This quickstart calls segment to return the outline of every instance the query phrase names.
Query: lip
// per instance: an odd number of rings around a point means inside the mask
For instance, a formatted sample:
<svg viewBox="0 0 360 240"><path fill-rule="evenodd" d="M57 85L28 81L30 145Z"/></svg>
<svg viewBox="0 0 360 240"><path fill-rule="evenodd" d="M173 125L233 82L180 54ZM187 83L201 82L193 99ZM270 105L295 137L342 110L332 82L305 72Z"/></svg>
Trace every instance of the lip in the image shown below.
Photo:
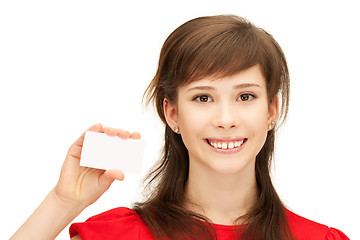
<svg viewBox="0 0 360 240"><path fill-rule="evenodd" d="M206 140L221 141L241 141L245 139L246 139L246 138L235 136L224 136L220 137L214 137L203 139Z"/></svg>
<svg viewBox="0 0 360 240"><path fill-rule="evenodd" d="M231 136L233 137L219 137L205 138L204 141L209 147L212 150L218 153L225 154L231 154L236 153L242 150L248 139L246 138L241 137L237 137ZM223 149L221 148L216 148L211 145L209 141L215 142L213 141L219 141L227 143L237 141L243 141L243 142L239 147Z"/></svg>

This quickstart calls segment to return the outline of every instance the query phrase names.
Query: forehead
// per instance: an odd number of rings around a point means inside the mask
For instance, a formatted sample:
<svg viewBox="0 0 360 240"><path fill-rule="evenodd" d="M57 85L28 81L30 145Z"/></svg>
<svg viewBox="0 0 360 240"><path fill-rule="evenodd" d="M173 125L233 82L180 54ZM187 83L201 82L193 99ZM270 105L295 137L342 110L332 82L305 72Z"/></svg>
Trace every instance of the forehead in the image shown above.
<svg viewBox="0 0 360 240"><path fill-rule="evenodd" d="M255 65L255 66L237 73L230 76L222 77L219 78L211 76L203 78L199 80L195 80L181 87L185 90L196 89L202 86L215 86L220 85L218 86L229 85L240 85L249 87L254 86L263 87L261 88L266 88L266 81L264 76L259 65Z"/></svg>

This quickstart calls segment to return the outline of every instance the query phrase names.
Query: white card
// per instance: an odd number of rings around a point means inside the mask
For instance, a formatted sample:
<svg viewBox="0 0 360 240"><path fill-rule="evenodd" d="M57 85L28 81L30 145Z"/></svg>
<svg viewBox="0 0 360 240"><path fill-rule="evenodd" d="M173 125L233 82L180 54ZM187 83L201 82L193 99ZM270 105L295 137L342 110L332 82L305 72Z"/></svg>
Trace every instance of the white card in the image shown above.
<svg viewBox="0 0 360 240"><path fill-rule="evenodd" d="M119 169L125 172L132 173L140 173L145 146L145 140L123 139L117 136L109 136L103 133L88 131L85 134L82 150L80 164L82 166L101 169L107 170L108 169Z"/></svg>

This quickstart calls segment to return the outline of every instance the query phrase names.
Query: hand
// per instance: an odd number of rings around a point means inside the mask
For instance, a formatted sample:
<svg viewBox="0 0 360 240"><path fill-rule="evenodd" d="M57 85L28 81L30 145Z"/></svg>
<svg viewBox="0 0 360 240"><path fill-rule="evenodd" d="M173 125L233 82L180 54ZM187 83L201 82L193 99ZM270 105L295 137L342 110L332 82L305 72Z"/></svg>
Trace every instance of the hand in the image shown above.
<svg viewBox="0 0 360 240"><path fill-rule="evenodd" d="M120 170L115 169L107 170L103 170L85 167L80 166L80 159L85 133L83 133L77 141L73 143L69 149L61 171L59 181L53 191L60 201L66 204L77 205L81 205L85 208L95 202L110 186L115 179L122 181L124 178L124 173ZM107 127L103 128L101 124L96 124L89 128L88 131L101 132L111 136L118 136L124 139L132 138L133 139L140 139L140 135L137 131L131 134L127 131Z"/></svg>

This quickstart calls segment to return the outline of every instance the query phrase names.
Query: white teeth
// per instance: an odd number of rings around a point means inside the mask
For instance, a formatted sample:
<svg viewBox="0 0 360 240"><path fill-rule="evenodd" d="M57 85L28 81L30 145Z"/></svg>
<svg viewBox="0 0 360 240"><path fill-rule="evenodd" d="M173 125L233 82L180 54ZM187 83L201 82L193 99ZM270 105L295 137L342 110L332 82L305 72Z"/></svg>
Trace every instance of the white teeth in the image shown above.
<svg viewBox="0 0 360 240"><path fill-rule="evenodd" d="M235 147L239 147L242 143L243 145L244 140L240 141L236 141L235 143Z"/></svg>
<svg viewBox="0 0 360 240"><path fill-rule="evenodd" d="M236 141L225 143L227 142L220 143L222 142L210 142L209 140L210 145L214 147L214 148L223 149L231 149L239 147L243 144L244 140L240 141Z"/></svg>

